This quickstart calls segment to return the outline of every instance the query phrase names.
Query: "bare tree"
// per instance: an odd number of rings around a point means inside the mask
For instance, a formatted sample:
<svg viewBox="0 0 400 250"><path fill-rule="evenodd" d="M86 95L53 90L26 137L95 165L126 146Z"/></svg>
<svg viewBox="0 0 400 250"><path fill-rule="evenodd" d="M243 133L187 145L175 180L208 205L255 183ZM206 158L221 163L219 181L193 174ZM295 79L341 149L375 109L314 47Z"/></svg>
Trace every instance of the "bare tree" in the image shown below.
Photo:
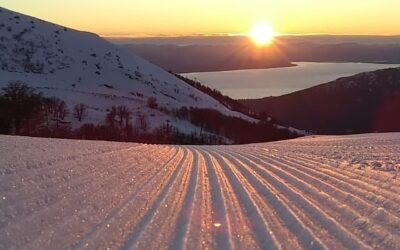
<svg viewBox="0 0 400 250"><path fill-rule="evenodd" d="M59 99L55 98L49 98L45 103L43 108L44 110L45 119L48 127L50 125L50 121L55 121L56 126L57 128L59 127L59 123L65 119L69 112L69 110L68 110L65 102Z"/></svg>
<svg viewBox="0 0 400 250"><path fill-rule="evenodd" d="M120 127L122 128L124 120L125 120L125 127L127 127L129 125L129 121L131 117L131 113L127 107L125 106L118 106L116 111L116 115L118 119Z"/></svg>
<svg viewBox="0 0 400 250"><path fill-rule="evenodd" d="M118 106L116 109L116 115L117 121L119 125L119 135L121 139L129 140L131 138L133 129L131 123L130 125L131 115L132 114L128 108L129 107L123 106Z"/></svg>
<svg viewBox="0 0 400 250"><path fill-rule="evenodd" d="M82 104L77 104L75 105L73 110L74 114L74 117L78 119L79 122L81 122L87 115L88 114L86 105L85 105L81 103Z"/></svg>
<svg viewBox="0 0 400 250"><path fill-rule="evenodd" d="M64 120L67 114L68 116L69 112L69 109L68 111L67 106L65 102L61 100L61 101L58 102L57 108L56 112L55 117L60 120Z"/></svg>
<svg viewBox="0 0 400 250"><path fill-rule="evenodd" d="M147 131L149 127L149 124L147 116L144 114L140 114L142 113L138 114L136 121L137 127L144 132L148 132Z"/></svg>
<svg viewBox="0 0 400 250"><path fill-rule="evenodd" d="M41 114L45 123L45 129L48 133L48 136L54 137L65 137L69 136L70 130L71 129L68 122L65 121L66 116L70 113L65 102L59 99L55 98L45 98L42 104Z"/></svg>
<svg viewBox="0 0 400 250"><path fill-rule="evenodd" d="M109 112L107 114L106 118L106 122L110 127L114 127L115 125L117 114L117 109L114 105Z"/></svg>
<svg viewBox="0 0 400 250"><path fill-rule="evenodd" d="M114 129L118 135L118 138L122 136L121 132L125 132L127 137L129 137L128 135L132 127L130 124L131 114L132 114L126 106L113 106L109 112L107 114L106 118L106 122L108 126Z"/></svg>
<svg viewBox="0 0 400 250"><path fill-rule="evenodd" d="M165 135L170 135L172 131L172 126L170 124L170 120L166 120L166 122L164 126L163 125Z"/></svg>

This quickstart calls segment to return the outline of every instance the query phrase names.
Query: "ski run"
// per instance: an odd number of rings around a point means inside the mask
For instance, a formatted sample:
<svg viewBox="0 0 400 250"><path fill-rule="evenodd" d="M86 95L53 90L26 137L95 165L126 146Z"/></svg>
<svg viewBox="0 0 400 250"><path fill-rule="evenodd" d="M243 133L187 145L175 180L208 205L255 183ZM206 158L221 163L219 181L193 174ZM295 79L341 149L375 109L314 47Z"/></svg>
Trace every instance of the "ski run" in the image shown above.
<svg viewBox="0 0 400 250"><path fill-rule="evenodd" d="M374 249L400 249L400 133L345 136L318 136L280 142L235 146L180 146L46 139L8 136L0 136L0 249Z"/></svg>

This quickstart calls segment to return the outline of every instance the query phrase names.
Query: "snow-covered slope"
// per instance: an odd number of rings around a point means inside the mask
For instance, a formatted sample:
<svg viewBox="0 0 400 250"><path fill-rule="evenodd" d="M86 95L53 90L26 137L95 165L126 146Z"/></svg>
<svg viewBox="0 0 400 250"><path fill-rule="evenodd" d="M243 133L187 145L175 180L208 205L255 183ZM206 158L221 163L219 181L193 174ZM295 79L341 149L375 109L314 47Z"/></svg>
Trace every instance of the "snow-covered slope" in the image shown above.
<svg viewBox="0 0 400 250"><path fill-rule="evenodd" d="M258 113L266 112L283 124L293 126L297 128L312 131L317 134L349 134L379 132L400 132L400 67L377 70L370 72L366 72L347 77L340 78L334 81L303 90L277 97L268 97L260 99L248 100L242 100L241 103Z"/></svg>
<svg viewBox="0 0 400 250"><path fill-rule="evenodd" d="M193 88L162 69L125 50L106 41L94 34L73 30L4 9L0 7L0 87L4 87L9 81L22 81L28 85L36 88L47 96L54 96L66 101L70 109L74 104L81 103L89 106L89 117L84 122L98 123L104 119L107 109L114 105L127 105L134 113L138 112L149 115L150 120L153 127L161 124L168 119L176 126L182 129L191 130L196 129L187 122L179 121L159 111L151 110L146 107L146 102L149 97L155 97L160 106L168 109L183 107L212 108L230 116L239 116L247 119L251 119L243 115L229 110L212 98ZM76 122L70 117L70 121Z"/></svg>
<svg viewBox="0 0 400 250"><path fill-rule="evenodd" d="M0 136L0 249L359 249L398 249L400 242L400 133L332 137L320 136L273 143L238 146L169 146L45 139L5 136Z"/></svg>

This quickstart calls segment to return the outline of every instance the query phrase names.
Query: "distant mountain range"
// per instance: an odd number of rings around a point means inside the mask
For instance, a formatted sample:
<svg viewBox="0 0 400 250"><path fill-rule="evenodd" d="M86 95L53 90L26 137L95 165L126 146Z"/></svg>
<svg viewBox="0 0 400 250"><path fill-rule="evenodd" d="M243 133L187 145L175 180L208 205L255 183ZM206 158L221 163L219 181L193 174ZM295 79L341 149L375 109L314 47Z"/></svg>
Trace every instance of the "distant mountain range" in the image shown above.
<svg viewBox="0 0 400 250"><path fill-rule="evenodd" d="M193 35L191 36L175 36L170 37L166 36L160 37L126 37L120 36L106 37L104 38L116 44L121 44L119 45L128 44L137 45L141 44L164 45L174 45L178 46L197 45L242 45L249 42L248 36L242 35L237 36L227 35ZM278 35L274 40L281 44L294 44L309 43L322 45L343 44L379 45L400 44L400 35L384 36L386 35L351 35L307 34L303 35L299 34L300 35Z"/></svg>
<svg viewBox="0 0 400 250"><path fill-rule="evenodd" d="M348 36L285 36L277 37L274 43L262 49L254 47L247 37L205 37L183 38L135 39L112 39L112 41L125 47L135 53L165 69L180 73L235 70L246 69L256 69L282 67L292 66L294 62L350 62L383 63L393 64L400 63L400 37Z"/></svg>
<svg viewBox="0 0 400 250"><path fill-rule="evenodd" d="M242 69L259 69L295 66L281 53L278 48L257 48L247 42L241 45L189 45L185 46L167 45L154 45L150 44L132 45L123 45L128 49L134 53L139 55L153 63L159 65L166 70L178 73L203 72L212 71L224 71Z"/></svg>
<svg viewBox="0 0 400 250"><path fill-rule="evenodd" d="M107 115L114 112L113 107L125 106L129 112L130 123L135 126L137 120L145 121L147 133L169 133L173 130L175 134L201 138L205 136L212 135L224 143L235 142L236 128L226 128L223 124L217 127L209 122L201 111L207 110L211 113L216 112L219 119L226 119L250 126L257 124L257 120L241 113L231 110L217 100L198 89L157 66L131 53L127 50L111 43L94 34L74 30L11 11L0 7L0 88L16 82L28 85L47 97L55 97L65 102L68 111L62 121L77 130L87 122L96 125L105 123ZM81 104L87 107L87 117L81 121L74 118L72 110L75 106ZM283 130L269 123L269 135L278 130L281 135ZM266 141L273 137L261 136ZM225 135L228 130L231 136ZM122 117L119 123L122 126ZM287 130L288 135L293 133ZM115 122L111 121L112 127Z"/></svg>
<svg viewBox="0 0 400 250"><path fill-rule="evenodd" d="M284 124L311 131L320 134L347 134L373 132L381 132L400 131L400 68L392 68L363 73L348 77L341 78L334 81L304 90L278 97L271 97L253 100L241 100L240 102L254 111L267 113L279 121Z"/></svg>

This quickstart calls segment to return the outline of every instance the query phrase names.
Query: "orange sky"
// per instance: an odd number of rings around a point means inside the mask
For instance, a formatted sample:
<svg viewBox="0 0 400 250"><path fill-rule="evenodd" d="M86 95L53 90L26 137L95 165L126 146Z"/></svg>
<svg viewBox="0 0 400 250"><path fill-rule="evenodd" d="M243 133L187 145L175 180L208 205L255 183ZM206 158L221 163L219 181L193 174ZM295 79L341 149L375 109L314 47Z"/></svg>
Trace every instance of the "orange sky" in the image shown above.
<svg viewBox="0 0 400 250"><path fill-rule="evenodd" d="M125 35L140 36L212 34L219 33L226 34L247 33L255 23L262 21L270 23L277 32L284 34L308 34L312 33L335 34L362 34L393 35L400 34L400 0L336 0L332 1L324 0L248 0L2 0L0 6L73 28L90 31L103 35Z"/></svg>

